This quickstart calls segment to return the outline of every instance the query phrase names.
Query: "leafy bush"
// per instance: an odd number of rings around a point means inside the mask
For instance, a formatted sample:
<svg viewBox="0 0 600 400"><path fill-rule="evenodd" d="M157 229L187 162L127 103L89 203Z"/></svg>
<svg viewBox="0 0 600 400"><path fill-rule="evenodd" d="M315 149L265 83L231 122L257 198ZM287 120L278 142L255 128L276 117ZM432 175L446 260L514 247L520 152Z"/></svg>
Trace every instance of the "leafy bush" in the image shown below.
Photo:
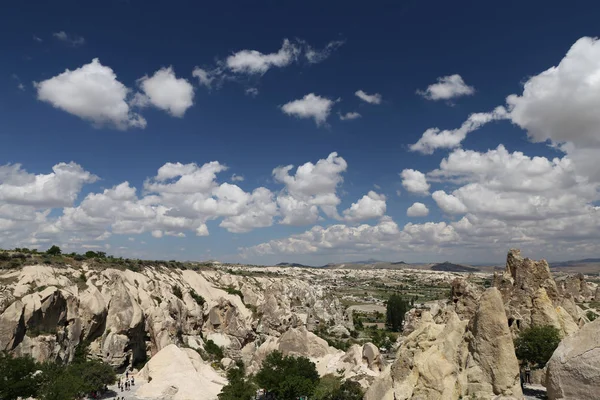
<svg viewBox="0 0 600 400"><path fill-rule="evenodd" d="M268 355L263 363L261 370L256 374L255 379L256 383L261 387L274 394L276 399L285 400L293 400L303 396L312 396L319 381L319 376L315 364L307 358L303 357L284 356L278 351L274 351Z"/></svg>
<svg viewBox="0 0 600 400"><path fill-rule="evenodd" d="M243 301L243 295L241 291L231 286L229 286L224 289L228 294L234 295L238 295Z"/></svg>
<svg viewBox="0 0 600 400"><path fill-rule="evenodd" d="M116 379L116 374L110 366L97 360L87 360L85 346L78 346L73 363L68 365L49 362L43 364L39 364L29 357L14 357L6 353L0 353L0 398L4 400L15 400L19 398L35 397L41 400L61 400L79 398L80 394L100 390L106 385L113 384Z"/></svg>
<svg viewBox="0 0 600 400"><path fill-rule="evenodd" d="M181 289L179 286L175 285L172 288L173 293L177 298L181 299L183 298L183 294Z"/></svg>
<svg viewBox="0 0 600 400"><path fill-rule="evenodd" d="M211 340L209 339L205 341L204 349L211 359L215 360L219 360L223 358L223 349Z"/></svg>
<svg viewBox="0 0 600 400"><path fill-rule="evenodd" d="M598 315L590 310L588 310L586 314L587 318L591 321L594 321L598 316Z"/></svg>
<svg viewBox="0 0 600 400"><path fill-rule="evenodd" d="M245 376L245 371L243 363L238 361L235 367L230 369L227 373L228 384L223 387L221 392L218 396L218 400L237 400L254 399L256 392L256 388L251 379L247 379Z"/></svg>
<svg viewBox="0 0 600 400"><path fill-rule="evenodd" d="M534 326L523 330L515 340L515 350L518 359L543 367L551 357L561 340L559 331L553 326L545 325L547 326Z"/></svg>
<svg viewBox="0 0 600 400"><path fill-rule="evenodd" d="M62 252L60 248L58 246L54 245L52 246L45 252L49 255L56 256L61 254Z"/></svg>
<svg viewBox="0 0 600 400"><path fill-rule="evenodd" d="M199 306L203 306L205 303L205 299L194 290L193 289L190 291L190 295L195 301Z"/></svg>
<svg viewBox="0 0 600 400"><path fill-rule="evenodd" d="M38 368L38 364L30 357L14 357L5 352L0 352L0 382L3 382L0 386L0 399L10 400L14 400L19 397L26 398L36 396L41 384L41 377L34 374Z"/></svg>

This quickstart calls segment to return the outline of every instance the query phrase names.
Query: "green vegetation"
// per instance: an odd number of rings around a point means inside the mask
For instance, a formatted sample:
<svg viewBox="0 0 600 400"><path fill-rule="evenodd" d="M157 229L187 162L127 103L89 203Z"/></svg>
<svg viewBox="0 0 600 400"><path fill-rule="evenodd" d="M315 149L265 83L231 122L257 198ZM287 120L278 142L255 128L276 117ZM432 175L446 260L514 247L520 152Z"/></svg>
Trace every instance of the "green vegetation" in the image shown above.
<svg viewBox="0 0 600 400"><path fill-rule="evenodd" d="M253 399L257 388L262 388L279 400L295 400L303 396L316 400L360 400L364 397L360 384L352 381L342 381L341 377L330 374L320 378L313 362L304 357L283 356L280 351L274 351L267 356L260 371L254 376L245 377L244 365L240 362L227 372L228 382L219 395L219 400L246 400Z"/></svg>
<svg viewBox="0 0 600 400"><path fill-rule="evenodd" d="M238 361L235 367L230 369L227 373L228 384L224 387L223 387L221 392L218 396L219 400L235 400L254 399L256 392L256 387L251 379L246 378L245 371L243 363Z"/></svg>
<svg viewBox="0 0 600 400"><path fill-rule="evenodd" d="M237 289L236 289L230 285L230 286L227 287L222 290L224 290L229 294L239 296L243 301L243 295L241 291Z"/></svg>
<svg viewBox="0 0 600 400"><path fill-rule="evenodd" d="M387 303L386 326L391 330L395 332L401 331L405 313L409 310L409 304L398 295L393 293L390 297Z"/></svg>
<svg viewBox="0 0 600 400"><path fill-rule="evenodd" d="M594 321L598 316L597 314L590 310L588 310L586 314L586 316L590 321Z"/></svg>
<svg viewBox="0 0 600 400"><path fill-rule="evenodd" d="M212 360L219 360L223 358L223 349L211 340L209 339L205 341L204 349L205 351Z"/></svg>
<svg viewBox="0 0 600 400"><path fill-rule="evenodd" d="M43 364L39 364L29 357L14 357L4 352L0 353L0 398L4 400L15 400L19 398L35 397L41 400L61 400L78 398L83 394L102 389L107 385L114 383L117 376L111 367L97 360L87 360L87 351L84 345L78 347L73 363L66 365L48 362Z"/></svg>
<svg viewBox="0 0 600 400"><path fill-rule="evenodd" d="M192 297L199 306L203 306L205 303L205 299L194 290L192 289L190 292L191 297Z"/></svg>
<svg viewBox="0 0 600 400"><path fill-rule="evenodd" d="M312 396L319 382L319 376L315 364L307 358L303 357L284 356L279 351L274 351L268 355L263 363L261 370L255 375L255 382L261 387L274 394L277 399L282 400L294 400L301 396Z"/></svg>
<svg viewBox="0 0 600 400"><path fill-rule="evenodd" d="M179 286L175 285L173 286L172 287L172 291L175 296L180 299L184 298L183 297L183 294L181 289Z"/></svg>
<svg viewBox="0 0 600 400"><path fill-rule="evenodd" d="M363 397L363 392L359 383L347 380L343 382L341 378L332 374L328 374L321 378L314 392L313 399L318 400L361 400Z"/></svg>
<svg viewBox="0 0 600 400"><path fill-rule="evenodd" d="M50 247L46 252L48 255L55 256L61 255L62 253L61 249L58 246L54 245Z"/></svg>
<svg viewBox="0 0 600 400"><path fill-rule="evenodd" d="M550 358L557 347L561 340L559 331L553 326L545 325L547 326L534 326L523 330L515 340L515 349L517 358L532 364L536 364L541 368L545 365Z"/></svg>

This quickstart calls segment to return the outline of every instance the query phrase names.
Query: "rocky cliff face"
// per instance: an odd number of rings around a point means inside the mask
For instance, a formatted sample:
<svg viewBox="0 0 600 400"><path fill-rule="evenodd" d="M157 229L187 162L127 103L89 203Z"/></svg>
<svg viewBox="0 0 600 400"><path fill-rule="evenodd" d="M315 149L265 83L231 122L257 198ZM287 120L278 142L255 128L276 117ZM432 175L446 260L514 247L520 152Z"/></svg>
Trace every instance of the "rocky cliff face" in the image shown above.
<svg viewBox="0 0 600 400"><path fill-rule="evenodd" d="M347 321L337 299L326 295L321 288L301 280L263 276L245 276L226 274L219 271L185 271L154 267L145 268L140 272L112 269L101 270L61 268L37 265L0 275L3 284L0 294L0 348L21 355L29 354L40 361L52 359L71 360L78 344L84 341L89 344L92 354L119 369L145 361L170 344L202 349L205 337L224 347L226 353L237 355L248 343L253 343L260 337L278 337L293 328L303 326L309 317L329 323L342 325ZM198 295L204 297L205 303L195 301Z"/></svg>

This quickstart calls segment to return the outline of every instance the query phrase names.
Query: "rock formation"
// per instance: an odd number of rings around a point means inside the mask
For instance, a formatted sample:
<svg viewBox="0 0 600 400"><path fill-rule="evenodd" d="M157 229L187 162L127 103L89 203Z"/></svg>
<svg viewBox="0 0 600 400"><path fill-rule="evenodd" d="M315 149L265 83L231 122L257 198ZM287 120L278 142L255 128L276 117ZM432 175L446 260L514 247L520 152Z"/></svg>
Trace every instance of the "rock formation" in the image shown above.
<svg viewBox="0 0 600 400"><path fill-rule="evenodd" d="M600 319L588 324L572 335L563 339L547 364L546 385L549 400L596 400L600 394Z"/></svg>
<svg viewBox="0 0 600 400"><path fill-rule="evenodd" d="M519 331L530 326L541 325L551 325L556 327L564 337L576 330L581 317L572 297L568 295L562 296L553 278L546 260L535 261L521 256L520 251L516 249L510 249L507 258L506 269L502 275L494 275L494 286L500 290L503 298L509 325L514 336Z"/></svg>
<svg viewBox="0 0 600 400"><path fill-rule="evenodd" d="M316 287L303 280L265 276L253 277L229 274L218 271L182 271L158 267L146 267L140 272L113 269L93 270L84 266L84 270L36 265L24 267L7 275L12 282L0 289L0 350L8 350L20 355L30 354L39 361L72 359L76 347L84 341L88 344L92 355L119 369L147 360L164 348L172 344L202 348L205 337L224 347L225 353L235 358L243 347L261 337L278 337L304 326L309 314L316 320L339 325L342 330L348 322L337 299L326 295L321 287ZM200 295L205 302L196 302Z"/></svg>
<svg viewBox="0 0 600 400"><path fill-rule="evenodd" d="M165 347L154 356L137 375L137 381L140 386L135 393L138 397L161 400L165 399L174 400L185 400L201 398L209 400L216 399L223 386L227 384L227 380L217 373L211 367L203 361L196 351L189 349L181 349L172 344Z"/></svg>
<svg viewBox="0 0 600 400"><path fill-rule="evenodd" d="M445 323L436 323L430 313L424 312L417 328L404 339L398 351L396 361L379 376L366 393L365 400L438 399L457 399L461 397L474 396L478 398L522 398L519 380L519 370L500 292L495 288L489 288L478 300L478 305L471 321L461 320L456 312L450 308L445 314Z"/></svg>

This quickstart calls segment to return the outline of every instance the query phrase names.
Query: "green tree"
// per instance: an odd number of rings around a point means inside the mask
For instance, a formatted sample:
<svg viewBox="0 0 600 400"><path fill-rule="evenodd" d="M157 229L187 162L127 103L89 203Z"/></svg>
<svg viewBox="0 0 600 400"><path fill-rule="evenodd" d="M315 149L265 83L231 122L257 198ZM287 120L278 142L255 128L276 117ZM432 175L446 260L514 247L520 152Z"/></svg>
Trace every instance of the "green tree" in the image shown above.
<svg viewBox="0 0 600 400"><path fill-rule="evenodd" d="M91 258L95 258L97 257L97 253L93 251L88 251L85 253L85 257L89 259Z"/></svg>
<svg viewBox="0 0 600 400"><path fill-rule="evenodd" d="M401 330L404 319L404 316L408 309L408 303L404 300L400 296L396 294L392 294L389 299L387 303L386 326L391 330L397 332Z"/></svg>
<svg viewBox="0 0 600 400"><path fill-rule="evenodd" d="M319 381L319 376L315 364L307 358L303 357L284 356L278 351L274 351L267 356L260 371L256 374L255 381L259 386L274 394L278 400L295 400L301 396L312 396Z"/></svg>
<svg viewBox="0 0 600 400"><path fill-rule="evenodd" d="M256 392L256 386L252 383L251 379L247 379L245 376L245 370L242 362L238 361L235 367L230 369L227 373L228 384L222 388L221 392L218 396L219 400L245 400L254 399Z"/></svg>
<svg viewBox="0 0 600 400"><path fill-rule="evenodd" d="M61 254L62 253L60 248L58 246L54 245L52 246L45 252L49 255L56 256Z"/></svg>
<svg viewBox="0 0 600 400"><path fill-rule="evenodd" d="M364 394L359 383L353 381L347 380L343 382L341 377L331 374L327 374L321 378L313 394L313 399L318 400L362 400Z"/></svg>
<svg viewBox="0 0 600 400"><path fill-rule="evenodd" d="M224 354L223 353L223 349L216 344L215 342L210 339L209 339L205 341L204 349L209 356L211 356L211 359L215 360L219 360L223 358Z"/></svg>
<svg viewBox="0 0 600 400"><path fill-rule="evenodd" d="M39 365L30 357L14 357L5 352L0 352L0 399L9 400L16 400L18 397L25 398L36 396L38 389L41 384L41 377L35 372L39 369Z"/></svg>
<svg viewBox="0 0 600 400"><path fill-rule="evenodd" d="M552 326L547 325L545 326L534 326L523 330L515 340L515 350L518 359L543 367L551 357L561 340L559 330Z"/></svg>
<svg viewBox="0 0 600 400"><path fill-rule="evenodd" d="M70 368L54 363L45 363L42 368L42 378L43 382L37 396L43 400L61 400L77 398L83 391L84 383L82 377Z"/></svg>
<svg viewBox="0 0 600 400"><path fill-rule="evenodd" d="M598 315L590 310L588 310L586 314L586 315L589 320L590 321L594 321L598 316Z"/></svg>
<svg viewBox="0 0 600 400"><path fill-rule="evenodd" d="M364 395L361 385L358 382L347 380L342 383L342 384L338 390L332 396L331 400L362 400Z"/></svg>

